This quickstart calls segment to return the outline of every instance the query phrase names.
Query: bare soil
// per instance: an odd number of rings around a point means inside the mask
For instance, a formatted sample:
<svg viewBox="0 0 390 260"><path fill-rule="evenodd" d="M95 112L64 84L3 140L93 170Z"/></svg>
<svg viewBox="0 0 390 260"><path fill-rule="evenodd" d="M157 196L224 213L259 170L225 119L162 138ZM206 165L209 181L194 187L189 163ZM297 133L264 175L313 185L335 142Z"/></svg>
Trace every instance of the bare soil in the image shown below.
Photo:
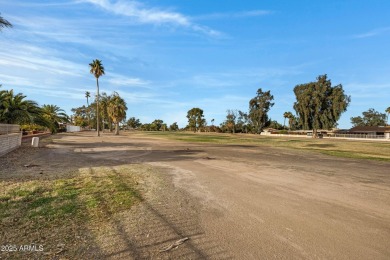
<svg viewBox="0 0 390 260"><path fill-rule="evenodd" d="M121 213L113 216L97 226L89 226L84 223L77 223L76 227L54 228L50 234L21 234L10 242L8 233L0 232L0 245L7 243L32 243L38 240L28 241L40 235L39 243L45 244L44 252L6 254L0 251L0 258L47 259L73 259L76 255L83 259L312 259L390 259L390 163L351 159L342 159L305 151L247 145L196 144L155 138L129 133L119 136L104 133L102 137L96 137L90 131L76 134L62 134L43 139L40 148L32 148L25 144L20 149L0 158L0 181L9 184L31 180L50 180L74 176L80 168L106 166L147 167L138 173L144 201ZM72 234L75 238L71 244L61 245L61 236ZM189 238L180 245L169 247L182 238ZM53 250L60 244L64 250Z"/></svg>

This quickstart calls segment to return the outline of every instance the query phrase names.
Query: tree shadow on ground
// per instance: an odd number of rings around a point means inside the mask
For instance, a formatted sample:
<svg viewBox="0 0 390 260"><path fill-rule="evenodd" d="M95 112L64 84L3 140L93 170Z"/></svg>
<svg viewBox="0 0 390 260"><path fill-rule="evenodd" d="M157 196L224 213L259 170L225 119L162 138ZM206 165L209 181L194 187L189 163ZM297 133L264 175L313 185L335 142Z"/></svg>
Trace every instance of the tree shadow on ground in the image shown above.
<svg viewBox="0 0 390 260"><path fill-rule="evenodd" d="M333 144L307 144L306 147L311 147L322 148L326 148L337 147Z"/></svg>

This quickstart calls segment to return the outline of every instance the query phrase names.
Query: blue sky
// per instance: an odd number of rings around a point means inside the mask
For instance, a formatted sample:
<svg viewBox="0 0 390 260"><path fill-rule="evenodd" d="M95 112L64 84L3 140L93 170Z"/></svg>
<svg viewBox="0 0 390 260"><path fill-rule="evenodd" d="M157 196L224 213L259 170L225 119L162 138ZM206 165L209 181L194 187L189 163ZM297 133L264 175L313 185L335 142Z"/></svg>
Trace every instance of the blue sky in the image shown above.
<svg viewBox="0 0 390 260"><path fill-rule="evenodd" d="M146 124L158 118L169 124L177 121L182 128L187 123L186 114L190 108L201 107L209 124L214 117L216 125L225 119L227 109L248 110L248 102L255 95L258 88L271 91L275 98L275 104L268 115L283 124L283 112L292 110L295 99L293 88L298 84L314 81L318 75L327 74L334 85L342 84L346 93L353 98L347 111L339 121L339 128L350 128L350 116L357 116L371 107L383 113L390 104L390 1L384 0L365 1L361 0L296 1L284 0L243 1L229 0L153 0L141 1L119 0L0 0L0 11L2 16L15 26L11 29L4 29L0 35L0 82L4 89L13 89L42 104L56 104L70 114L70 109L86 104L85 91L96 92L95 78L89 73L89 63L94 59L102 60L107 75L100 77L100 90L109 94L116 90L128 103L128 117L135 116Z"/></svg>

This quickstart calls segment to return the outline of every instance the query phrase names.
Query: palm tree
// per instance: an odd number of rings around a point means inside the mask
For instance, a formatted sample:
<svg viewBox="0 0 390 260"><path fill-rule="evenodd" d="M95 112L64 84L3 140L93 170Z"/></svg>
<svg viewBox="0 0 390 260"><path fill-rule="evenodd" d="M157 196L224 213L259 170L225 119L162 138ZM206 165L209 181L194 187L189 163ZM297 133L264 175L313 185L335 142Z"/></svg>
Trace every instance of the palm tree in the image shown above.
<svg viewBox="0 0 390 260"><path fill-rule="evenodd" d="M293 122L294 116L291 112L285 112L283 115L285 119L284 122L286 121L286 118L290 120L288 122L289 124L289 130L291 130L292 120ZM284 125L285 127L285 122Z"/></svg>
<svg viewBox="0 0 390 260"><path fill-rule="evenodd" d="M389 126L389 121L390 111L390 107L389 107L384 111L389 115L387 117L388 123Z"/></svg>
<svg viewBox="0 0 390 260"><path fill-rule="evenodd" d="M36 102L31 100L25 100L25 96L21 93L15 95L12 89L10 90L4 90L0 91L0 122L10 124L35 124L46 127L51 127L50 122L43 117L43 112Z"/></svg>
<svg viewBox="0 0 390 260"><path fill-rule="evenodd" d="M289 113L291 112L284 112L283 117L284 117L284 121L283 128L285 128L285 122L288 117L289 117Z"/></svg>
<svg viewBox="0 0 390 260"><path fill-rule="evenodd" d="M91 92L87 91L85 92L85 96L87 100L87 104L89 107L89 101L90 93Z"/></svg>
<svg viewBox="0 0 390 260"><path fill-rule="evenodd" d="M91 92L87 91L85 92L85 96L87 100L87 108L88 112L87 110L88 123L88 127L90 127L90 122L89 107L89 101L90 93Z"/></svg>
<svg viewBox="0 0 390 260"><path fill-rule="evenodd" d="M0 30L1 32L2 28L7 27L11 28L12 26L12 24L6 20L1 16L0 17Z"/></svg>
<svg viewBox="0 0 390 260"><path fill-rule="evenodd" d="M119 135L119 124L122 120L126 118L126 112L127 108L126 103L123 98L121 98L117 92L114 92L112 96L108 105L107 110L108 114L114 123L115 125L115 135Z"/></svg>
<svg viewBox="0 0 390 260"><path fill-rule="evenodd" d="M64 110L55 105L43 105L42 109L43 113L43 115L50 123L51 121L51 127L50 129L52 133L56 133L58 131L59 125L60 123L64 123L69 122L69 119Z"/></svg>
<svg viewBox="0 0 390 260"><path fill-rule="evenodd" d="M105 127L105 120L107 120L106 122L109 128L110 132L112 132L112 121L109 115L108 114L108 108L109 104L111 101L112 95L108 95L104 92L103 92L100 98L100 114L102 118L103 128L104 131Z"/></svg>
<svg viewBox="0 0 390 260"><path fill-rule="evenodd" d="M99 83L98 81L99 77L105 74L103 64L102 66L101 60L95 59L89 64L90 68L90 73L94 75L96 79L97 89L97 103L96 107L97 129L97 136L100 136L99 129Z"/></svg>

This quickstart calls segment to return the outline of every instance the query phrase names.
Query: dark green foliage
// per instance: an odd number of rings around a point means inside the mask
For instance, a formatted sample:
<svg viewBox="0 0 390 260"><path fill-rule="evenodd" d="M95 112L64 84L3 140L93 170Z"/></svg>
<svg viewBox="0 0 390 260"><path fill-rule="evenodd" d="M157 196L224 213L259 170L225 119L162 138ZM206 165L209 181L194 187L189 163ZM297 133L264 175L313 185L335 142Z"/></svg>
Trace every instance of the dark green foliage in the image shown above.
<svg viewBox="0 0 390 260"><path fill-rule="evenodd" d="M280 130L284 128L284 126L279 123L275 120L270 120L268 127L275 129L276 129Z"/></svg>
<svg viewBox="0 0 390 260"><path fill-rule="evenodd" d="M43 105L42 109L43 113L43 115L51 124L50 129L52 133L56 133L58 131L60 123L65 123L69 122L69 119L64 110L55 105Z"/></svg>
<svg viewBox="0 0 390 260"><path fill-rule="evenodd" d="M157 119L153 121L150 125L151 130L154 131L158 131L163 130L162 127L164 123L163 120L159 119Z"/></svg>
<svg viewBox="0 0 390 260"><path fill-rule="evenodd" d="M134 118L136 117L132 117L128 119L126 123L128 126L134 129L135 129L139 128L142 124L139 119Z"/></svg>
<svg viewBox="0 0 390 260"><path fill-rule="evenodd" d="M359 126L385 126L386 124L386 115L385 113L381 113L372 108L371 107L368 111L362 112L363 116L351 117L351 123L352 123L354 127Z"/></svg>
<svg viewBox="0 0 390 260"><path fill-rule="evenodd" d="M100 132L99 123L99 81L99 77L105 74L105 70L102 64L101 60L95 59L89 64L90 68L90 73L94 75L96 79L97 91L96 112L96 118L97 128L96 126L97 132L97 136L100 136L99 130Z"/></svg>
<svg viewBox="0 0 390 260"><path fill-rule="evenodd" d="M205 118L204 120L203 110L199 108L191 108L187 113L188 123L188 127L194 131L195 132L199 130L205 126L206 122Z"/></svg>
<svg viewBox="0 0 390 260"><path fill-rule="evenodd" d="M234 110L230 109L228 110L227 111L226 120L221 124L221 128L223 132L236 133L237 126L238 114L237 110Z"/></svg>
<svg viewBox="0 0 390 260"><path fill-rule="evenodd" d="M261 131L266 125L269 120L268 119L268 113L271 108L274 104L272 101L274 99L273 95L271 95L270 91L263 92L261 88L257 90L257 95L249 101L249 114L248 116L254 131L259 134Z"/></svg>
<svg viewBox="0 0 390 260"><path fill-rule="evenodd" d="M34 124L50 128L52 127L52 122L47 119L44 115L44 111L38 105L35 101L25 99L26 97L22 93L14 94L13 90L0 90L0 122L8 124Z"/></svg>
<svg viewBox="0 0 390 260"><path fill-rule="evenodd" d="M240 111L238 111L237 127L242 130L240 131L243 132L248 133L248 130L249 132L251 128L249 120L249 117L247 113Z"/></svg>
<svg viewBox="0 0 390 260"><path fill-rule="evenodd" d="M178 126L177 122L175 122L169 126L169 131L178 131L179 130L179 126Z"/></svg>
<svg viewBox="0 0 390 260"><path fill-rule="evenodd" d="M385 111L387 114L387 122L389 125L390 108L389 106Z"/></svg>
<svg viewBox="0 0 390 260"><path fill-rule="evenodd" d="M326 74L318 77L316 82L312 82L298 85L293 89L296 97L296 101L294 104L294 108L299 116L299 124L306 130L314 129L314 138L316 135L316 129L330 129L336 126L341 114L346 111L351 100L350 96L345 95L343 88L341 84L332 87L331 83Z"/></svg>

